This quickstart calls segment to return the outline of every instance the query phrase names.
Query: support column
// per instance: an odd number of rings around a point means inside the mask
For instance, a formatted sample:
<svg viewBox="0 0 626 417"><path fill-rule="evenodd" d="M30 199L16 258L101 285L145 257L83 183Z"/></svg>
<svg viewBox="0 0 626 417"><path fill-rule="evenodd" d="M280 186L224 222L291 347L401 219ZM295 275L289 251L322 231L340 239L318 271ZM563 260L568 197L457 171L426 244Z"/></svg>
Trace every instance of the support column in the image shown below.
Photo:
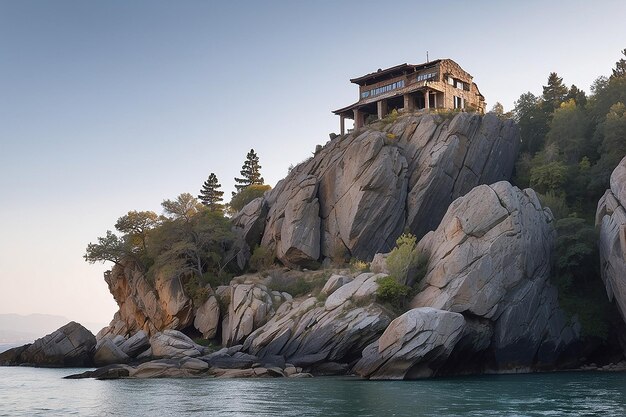
<svg viewBox="0 0 626 417"><path fill-rule="evenodd" d="M344 115L340 115L340 134L343 135L345 134L345 119Z"/></svg>
<svg viewBox="0 0 626 417"><path fill-rule="evenodd" d="M414 105L414 101L411 95L409 94L404 94L403 99L404 97L404 107L405 111L413 111L415 106Z"/></svg>
<svg viewBox="0 0 626 417"><path fill-rule="evenodd" d="M424 93L425 103L425 109L429 109L430 108L429 97L429 92L427 89Z"/></svg>
<svg viewBox="0 0 626 417"><path fill-rule="evenodd" d="M357 129L363 126L363 121L361 113L359 110L360 109L353 109L354 117L354 128Z"/></svg>
<svg viewBox="0 0 626 417"><path fill-rule="evenodd" d="M387 101L383 99L377 102L378 119L383 119L387 114Z"/></svg>

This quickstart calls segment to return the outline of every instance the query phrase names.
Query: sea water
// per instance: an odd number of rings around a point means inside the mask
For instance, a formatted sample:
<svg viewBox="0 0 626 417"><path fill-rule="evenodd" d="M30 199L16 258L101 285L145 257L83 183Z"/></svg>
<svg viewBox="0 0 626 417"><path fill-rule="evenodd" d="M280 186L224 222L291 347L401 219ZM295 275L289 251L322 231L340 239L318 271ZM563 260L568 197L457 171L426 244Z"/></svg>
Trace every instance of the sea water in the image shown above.
<svg viewBox="0 0 626 417"><path fill-rule="evenodd" d="M16 367L0 367L0 416L200 416L492 416L626 416L626 373L577 372L518 375L487 375L471 377L441 378L416 381L366 381L350 377L326 377L302 379L214 379L210 378L176 379L66 380L62 377L85 369L51 369Z"/></svg>

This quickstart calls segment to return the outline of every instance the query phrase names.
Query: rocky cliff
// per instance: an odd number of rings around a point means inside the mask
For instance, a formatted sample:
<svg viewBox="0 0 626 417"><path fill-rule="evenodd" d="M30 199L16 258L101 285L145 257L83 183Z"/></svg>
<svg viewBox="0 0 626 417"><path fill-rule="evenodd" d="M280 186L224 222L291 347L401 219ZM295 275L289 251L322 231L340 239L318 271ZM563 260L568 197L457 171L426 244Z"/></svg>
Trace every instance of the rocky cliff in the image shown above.
<svg viewBox="0 0 626 417"><path fill-rule="evenodd" d="M479 186L452 203L436 230L427 234L418 244L418 249L429 257L427 274L417 285L420 291L411 302L412 309L392 322L378 341L366 348L355 371L370 378L400 379L447 373L542 369L574 364L578 358L576 349L580 331L579 326L571 323L559 307L556 289L549 283L550 261L555 234L549 209L543 209L535 193L529 189L522 191L506 182Z"/></svg>
<svg viewBox="0 0 626 417"><path fill-rule="evenodd" d="M551 212L543 208L533 190L520 190L501 179L509 179L520 143L516 125L492 115L423 113L403 115L394 120L382 121L328 142L309 160L295 167L274 189L247 205L232 221L250 248L260 244L269 248L286 267L302 267L343 262L349 258L372 259L376 253L389 251L403 230L419 236L418 250L429 258L425 277L409 276L415 295L408 311L398 317L377 301L376 290L384 273L340 274L329 277L320 294L297 295L271 289L273 276L239 276L227 286L208 289L208 300L196 306L180 281L161 275L152 282L130 264L118 265L105 277L120 309L110 326L99 333L96 353L99 363L124 363L135 360L120 348L139 333L144 348L149 337L149 352L138 356L177 361L150 365L145 375L158 375L163 366L175 372L205 372L254 377L252 368L222 373L221 367L249 368L253 363L263 363L280 374L291 368L320 374L355 372L367 378L409 378L471 372L553 369L578 363L579 326L564 315L558 305L556 290L548 281L555 234ZM173 330L220 340L226 350L203 356L201 348L180 335L174 336ZM135 375L144 373L124 366L113 371ZM193 354L169 353L173 345ZM384 272L384 256L377 256L377 267ZM287 277L304 272L288 271L281 274Z"/></svg>
<svg viewBox="0 0 626 417"><path fill-rule="evenodd" d="M437 226L450 203L476 186L509 179L519 147L519 135L517 127L511 120L503 121L492 114L481 116L476 114L460 113L451 118L434 113L404 115L393 121L382 121L331 140L309 160L296 167L261 199L254 201L244 208L234 220L251 248L258 243L271 248L286 266L306 266L325 259L339 261L354 258L370 260L376 252L389 251L402 231L407 230L420 237Z"/></svg>
<svg viewBox="0 0 626 417"><path fill-rule="evenodd" d="M601 275L604 282L609 299L616 302L622 318L626 321L626 211L625 207L626 201L626 156L614 170L610 179L610 187L599 201L596 214L596 225L599 229L599 246L601 269Z"/></svg>

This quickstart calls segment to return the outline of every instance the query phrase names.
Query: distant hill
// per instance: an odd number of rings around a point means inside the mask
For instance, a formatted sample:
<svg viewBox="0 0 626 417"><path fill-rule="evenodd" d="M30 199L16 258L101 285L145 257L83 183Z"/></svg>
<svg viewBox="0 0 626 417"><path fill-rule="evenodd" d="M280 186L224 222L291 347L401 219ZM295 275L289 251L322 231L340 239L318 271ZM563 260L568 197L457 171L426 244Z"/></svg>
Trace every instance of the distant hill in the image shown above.
<svg viewBox="0 0 626 417"><path fill-rule="evenodd" d="M7 344L22 344L29 343L52 332L71 321L66 317L57 315L39 314L22 315L14 314L0 314L0 345ZM81 323L91 331L95 333L105 326L104 324L94 323Z"/></svg>

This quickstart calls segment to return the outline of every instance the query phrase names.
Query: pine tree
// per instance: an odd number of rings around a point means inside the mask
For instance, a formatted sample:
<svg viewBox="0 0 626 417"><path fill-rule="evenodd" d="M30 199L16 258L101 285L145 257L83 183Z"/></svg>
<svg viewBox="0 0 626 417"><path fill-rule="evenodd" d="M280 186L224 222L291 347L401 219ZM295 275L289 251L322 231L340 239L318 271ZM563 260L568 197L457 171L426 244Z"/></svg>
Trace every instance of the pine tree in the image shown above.
<svg viewBox="0 0 626 417"><path fill-rule="evenodd" d="M547 110L551 112L559 107L561 103L565 101L565 97L566 97L568 93L568 89L563 83L563 79L556 74L558 73L552 72L549 76L548 81L548 85L543 87L543 99L547 106Z"/></svg>
<svg viewBox="0 0 626 417"><path fill-rule="evenodd" d="M248 153L246 159L240 172L242 178L235 178L236 183L235 187L238 193L239 192L247 187L251 185L261 185L264 183L264 179L261 176L260 171L261 167L259 164L259 159L253 148Z"/></svg>
<svg viewBox="0 0 626 417"><path fill-rule="evenodd" d="M210 173L208 179L204 182L198 198L203 204L213 211L222 210L223 207L221 203L222 201L223 191L220 191L221 184L219 184L218 179L214 173Z"/></svg>
<svg viewBox="0 0 626 417"><path fill-rule="evenodd" d="M612 70L612 74L611 78L616 78L625 77L626 75L626 60L623 58L616 62L616 68ZM622 55L626 56L626 49L622 50Z"/></svg>

